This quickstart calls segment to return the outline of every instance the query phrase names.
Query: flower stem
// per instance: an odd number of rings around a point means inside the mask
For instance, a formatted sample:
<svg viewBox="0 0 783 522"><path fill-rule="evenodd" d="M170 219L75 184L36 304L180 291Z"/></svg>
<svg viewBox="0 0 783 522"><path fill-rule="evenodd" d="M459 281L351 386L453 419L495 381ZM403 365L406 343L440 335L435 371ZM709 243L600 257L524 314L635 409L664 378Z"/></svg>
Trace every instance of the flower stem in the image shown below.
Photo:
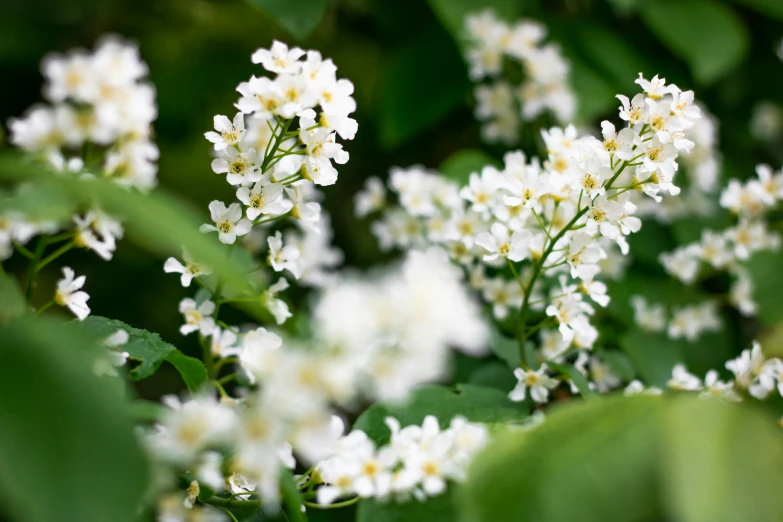
<svg viewBox="0 0 783 522"><path fill-rule="evenodd" d="M337 509L355 504L359 502L360 497L354 497L354 498L341 502L332 504L324 505L319 504L303 500L303 504L308 507L322 510Z"/></svg>
<svg viewBox="0 0 783 522"><path fill-rule="evenodd" d="M538 262L533 267L533 272L529 281L524 291L523 302L519 316L518 332L520 363L523 367L531 361L525 361L525 343L527 334L525 320L528 311L533 285L540 274L549 255L550 255L556 244L567 232L588 210L590 206L586 206L577 212L570 222L550 241Z"/></svg>

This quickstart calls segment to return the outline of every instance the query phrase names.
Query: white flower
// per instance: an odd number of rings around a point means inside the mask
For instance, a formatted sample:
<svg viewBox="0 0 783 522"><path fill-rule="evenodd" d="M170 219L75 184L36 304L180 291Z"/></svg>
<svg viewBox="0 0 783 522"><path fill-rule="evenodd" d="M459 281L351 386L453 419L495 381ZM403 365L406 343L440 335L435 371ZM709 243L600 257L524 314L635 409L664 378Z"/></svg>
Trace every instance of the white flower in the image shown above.
<svg viewBox="0 0 783 522"><path fill-rule="evenodd" d="M181 273L181 283L183 287L189 287L193 279L202 275L208 275L212 273L212 269L205 265L197 263L190 257L188 253L183 251L184 264L172 257L168 258L164 264L164 271L167 273Z"/></svg>
<svg viewBox="0 0 783 522"><path fill-rule="evenodd" d="M296 47L289 49L287 45L279 41L275 40L270 49L259 49L255 51L251 57L251 61L256 64L260 64L268 71L280 74L295 74L299 72L301 68L301 64L298 60L306 53L300 48Z"/></svg>
<svg viewBox="0 0 783 522"><path fill-rule="evenodd" d="M667 386L675 390L692 391L698 391L702 389L702 382L698 377L688 372L684 364L679 363L672 369L672 378L667 382Z"/></svg>
<svg viewBox="0 0 783 522"><path fill-rule="evenodd" d="M379 210L384 207L386 196L386 190L381 180L376 177L371 177L366 180L364 189L356 194L354 201L355 210L355 214L358 218L362 218L375 211Z"/></svg>
<svg viewBox="0 0 783 522"><path fill-rule="evenodd" d="M529 370L524 370L521 368L514 369L514 374L518 381L517 385L508 395L510 400L517 402L525 400L529 388L531 398L537 403L544 403L548 401L549 390L557 387L558 381L546 375L547 367L544 363L537 371Z"/></svg>
<svg viewBox="0 0 783 522"><path fill-rule="evenodd" d="M180 334L187 335L198 330L202 336L206 336L210 335L216 327L215 322L211 315L215 310L215 304L211 301L207 300L197 305L196 301L190 298L185 298L179 303L179 312L184 315L185 320L185 324L180 327Z"/></svg>
<svg viewBox="0 0 783 522"><path fill-rule="evenodd" d="M275 318L276 323L279 325L284 323L292 315L286 302L276 296L277 294L290 287L286 279L280 278L277 282L269 287L263 294L261 300L263 304Z"/></svg>
<svg viewBox="0 0 783 522"><path fill-rule="evenodd" d="M251 183L260 181L262 178L262 173L258 165L258 155L254 149L250 149L245 152L240 152L234 147L223 148L219 153L219 156L212 161L211 167L214 172L219 174L223 173L227 174L226 181L231 185L246 185Z"/></svg>
<svg viewBox="0 0 783 522"><path fill-rule="evenodd" d="M238 355L240 351L237 345L238 337L231 329L226 329L224 330L217 326L215 326L211 334L211 341L210 345L213 356L220 357L227 357L231 355Z"/></svg>
<svg viewBox="0 0 783 522"><path fill-rule="evenodd" d="M57 289L54 300L59 306L65 306L80 320L84 320L90 313L90 309L87 303L90 296L85 292L80 290L83 286L86 280L86 276L80 276L74 279L75 273L70 267L63 267L62 270L64 277L57 282Z"/></svg>
<svg viewBox="0 0 783 522"><path fill-rule="evenodd" d="M250 220L254 220L262 214L275 216L283 214L289 211L293 206L292 202L283 197L284 193L282 184L276 183L271 183L263 186L261 182L257 182L252 188L242 187L237 190L236 195L241 202L247 206L246 215Z"/></svg>
<svg viewBox="0 0 783 522"><path fill-rule="evenodd" d="M218 231L219 239L223 244L233 244L236 240L237 236L242 236L248 233L252 227L252 223L248 219L242 218L242 209L239 203L233 203L227 208L223 202L215 200L211 202L209 206L211 217L215 225L204 224L198 229L202 232Z"/></svg>
<svg viewBox="0 0 783 522"><path fill-rule="evenodd" d="M726 362L725 367L734 374L737 386L743 389L747 389L750 395L761 400L765 399L775 387L775 382L780 379L783 363L778 359L766 359L758 342L754 341L751 350L744 350L738 358Z"/></svg>
<svg viewBox="0 0 783 522"><path fill-rule="evenodd" d="M666 328L666 310L663 304L649 304L646 299L641 296L635 295L630 298L630 303L634 311L634 323L643 330L650 332L663 332Z"/></svg>
<svg viewBox="0 0 783 522"><path fill-rule="evenodd" d="M302 274L302 269L299 261L301 254L298 248L294 245L290 244L283 246L283 240L280 231L277 231L274 236L271 236L267 239L269 247L269 263L277 273L285 269L289 270L294 277L298 279Z"/></svg>
<svg viewBox="0 0 783 522"><path fill-rule="evenodd" d="M229 147L235 147L241 142L245 135L244 114L240 112L235 115L233 122L223 115L218 115L214 116L214 127L217 132L212 131L205 133L206 139L214 144L214 150L219 151L223 150Z"/></svg>
<svg viewBox="0 0 783 522"><path fill-rule="evenodd" d="M512 233L506 226L500 223L496 223L491 226L490 232L482 232L475 238L475 243L491 253L484 256L484 260L491 261L498 258L499 256L507 258L511 261L516 262L522 261L528 256L529 252L528 245L531 233L527 230L517 231Z"/></svg>
<svg viewBox="0 0 783 522"><path fill-rule="evenodd" d="M253 379L264 379L277 369L281 353L282 339L277 335L262 328L257 328L244 335L242 346L242 351L239 357L241 365Z"/></svg>
<svg viewBox="0 0 783 522"><path fill-rule="evenodd" d="M724 382L719 379L719 373L715 370L709 370L705 376L704 383L705 390L699 395L703 397L719 397L729 401L736 402L740 401L741 397L735 392L733 382Z"/></svg>

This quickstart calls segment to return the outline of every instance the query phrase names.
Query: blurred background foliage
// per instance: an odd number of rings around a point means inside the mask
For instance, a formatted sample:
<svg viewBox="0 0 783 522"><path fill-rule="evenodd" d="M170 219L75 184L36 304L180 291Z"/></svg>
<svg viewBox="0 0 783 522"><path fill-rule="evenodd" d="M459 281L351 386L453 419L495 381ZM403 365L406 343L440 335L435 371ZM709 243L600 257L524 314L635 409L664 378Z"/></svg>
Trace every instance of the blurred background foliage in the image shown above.
<svg viewBox="0 0 783 522"><path fill-rule="evenodd" d="M391 166L419 164L464 174L465 165L476 169L485 157L502 158L503 149L483 146L483 152L453 154L463 149L480 147L479 128L472 115L471 87L460 51L464 14L489 7L510 20L527 16L544 22L572 65L571 82L579 100L577 124L589 128L605 117L616 119L616 93L632 93L637 72L661 75L696 94L720 122L720 146L724 159L723 178L749 176L760 161L779 166L783 161L780 135L770 141L755 140L748 130L754 106L762 99L783 107L783 67L774 50L783 33L783 2L770 0L396 0L5 0L0 8L0 88L0 121L19 114L40 99L40 59L48 52L92 46L102 34L117 33L138 42L157 91L159 115L154 128L161 151L159 184L188 200L206 217L206 204L213 199L233 198L229 188L210 169L210 149L203 138L214 114L232 114L236 85L258 71L248 58L252 52L276 39L318 50L335 61L342 75L355 83L360 130L355 141L347 144L352 160L340 170L340 182L328 189L325 204L333 219L336 244L344 251L347 266L367 267L389 258L380 253L366 223L353 219L352 198L369 175L385 176ZM88 276L93 312L153 331L190 353L197 352L179 336L176 303L189 292L163 273L161 261L125 241L110 264L79 252L69 253L62 261ZM636 261L628 280L615 287L607 320L629 325L628 295L652 292L674 304L690 294L664 276L656 262L657 254L699 234L705 223L691 220L666 228L650 222L632 243ZM737 320L727 333L705 336L688 358L697 373L720 364L760 328ZM771 327L783 316L783 306L768 278L778 279L779 256L760 256L755 265L763 322ZM683 350L668 345L645 375L658 384ZM142 394L153 397L181 386L171 372L141 384ZM611 339L602 341L627 346L643 359L646 345L657 347L664 339ZM456 381L469 379L476 366L463 360L457 363ZM58 275L53 268L42 274L40 288L49 288ZM532 129L525 143L527 153L541 154ZM479 381L494 381L501 372L484 369ZM24 269L21 259L10 260L8 270Z"/></svg>
<svg viewBox="0 0 783 522"><path fill-rule="evenodd" d="M232 114L236 85L259 71L249 60L251 52L277 39L320 51L338 64L340 76L355 82L359 131L355 141L345 144L352 160L340 169L339 183L327 189L325 207L332 216L336 243L344 252L347 266L365 268L390 259L379 251L366 223L353 218L353 196L369 176L385 176L391 166L421 164L461 177L491 159L500 160L504 149L480 145L479 127L472 115L471 87L460 51L463 15L489 6L506 18L532 17L546 24L572 64L571 82L579 101L578 124L589 130L605 117L616 121L617 93L634 93L637 74L660 74L684 89L692 89L720 122L720 147L723 157L723 179L750 177L757 163L783 164L781 133L761 141L749 131L754 107L762 100L783 107L783 65L774 52L783 34L782 0L68 0L3 0L0 8L0 122L19 115L41 98L40 59L48 52L92 46L102 34L117 33L138 42L157 91L159 114L154 131L161 150L159 184L187 201L206 218L209 200L234 198L230 190L210 168L210 148L203 137L215 114ZM746 321L725 307L726 329L690 344L647 335L633 327L627 297L636 293L671 304L694 301L702 291L720 291L727 281L707 279L705 288L686 289L662 273L656 255L697 237L710 222L691 219L665 227L649 221L631 243L635 262L627 278L610 289L613 301L601 318L601 345L604 357L623 378L630 381L637 369L648 384L663 385L676 361L686 360L693 373L701 374L735 355L756 335L768 335L767 353L783 352L782 254L759 255L750 263L760 307L759 321ZM70 252L61 261L87 277L93 312L148 330L195 356L196 342L179 336L178 300L193 293L162 271L162 259L124 240L110 264L82 252ZM507 346L499 339L493 347L497 357L478 361L458 356L453 380L508 390L514 381L503 361ZM4 339L10 347L0 368L22 368L3 380L7 394L42 376L22 354L31 341L21 337ZM661 435L648 445L671 444L675 416L679 426L691 416L687 405L661 409L649 431ZM172 368L165 366L154 376L137 384L142 396L150 398L182 390L182 381ZM547 438L581 429L578 418L556 423L530 444L546 456L561 448ZM561 478L574 470L560 461L519 464L542 466L541 474L552 473L551 491L563 490ZM622 424L623 411L596 406L580 415ZM51 266L41 275L36 303L43 303L60 272ZM582 470L621 467L638 452L631 446L613 456L618 466L601 461ZM690 478L685 460L666 463L686 487ZM720 432L724 412L703 413L706 425ZM683 439L671 459L700 448L695 439ZM10 272L25 273L25 260L16 255L5 266ZM523 144L528 154L541 154L532 129ZM47 399L44 392L28 396L22 406L34 408ZM367 410L364 423L377 421L385 413L381 405ZM561 516L558 506L541 503L539 516ZM482 401L506 408L504 394L482 397ZM52 337L43 328L37 343L50 352ZM487 486L480 475L472 491L481 496ZM653 423L644 405L629 406ZM654 452L638 456L653 469ZM379 520L367 506L360 520ZM704 510L682 520L703 520ZM735 448L732 438L721 447L729 452ZM574 460L590 453L583 444ZM743 452L756 442L742 439ZM639 481L664 473L657 469ZM491 465L506 466L499 457ZM696 455L707 462L713 455ZM552 500L541 493L539 502Z"/></svg>

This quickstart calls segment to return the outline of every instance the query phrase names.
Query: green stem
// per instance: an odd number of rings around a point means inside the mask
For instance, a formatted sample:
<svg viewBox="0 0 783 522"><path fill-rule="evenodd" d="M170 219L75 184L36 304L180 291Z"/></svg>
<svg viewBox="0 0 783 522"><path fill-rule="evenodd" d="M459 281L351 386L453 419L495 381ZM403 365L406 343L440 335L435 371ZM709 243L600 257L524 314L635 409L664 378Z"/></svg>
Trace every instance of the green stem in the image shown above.
<svg viewBox="0 0 783 522"><path fill-rule="evenodd" d="M323 510L337 509L345 507L350 506L359 502L360 497L354 497L354 498L341 502L327 505L323 505L303 500L303 504L308 507Z"/></svg>
<svg viewBox="0 0 783 522"><path fill-rule="evenodd" d="M215 373L215 375L218 375L223 366L230 363L234 363L238 362L238 358L234 356L224 358L220 359L215 363L213 370Z"/></svg>
<svg viewBox="0 0 783 522"><path fill-rule="evenodd" d="M540 274L548 256L550 255L555 245L580 218L589 210L587 206L577 212L573 218L550 242L538 262L534 265L531 277L524 291L523 303L520 309L518 329L519 335L519 344L520 362L522 365L525 361L525 343L526 337L525 326L525 318L529 307L533 286L536 280Z"/></svg>
<svg viewBox="0 0 783 522"><path fill-rule="evenodd" d="M31 260L34 258L34 253L29 250L22 245L14 241L13 245L16 250L21 254Z"/></svg>
<svg viewBox="0 0 783 522"><path fill-rule="evenodd" d="M26 289L25 293L28 303L30 300L34 280L38 272L38 263L45 250L45 248L48 243L48 238L44 237L41 237L36 247L34 257L31 261L26 284Z"/></svg>
<svg viewBox="0 0 783 522"><path fill-rule="evenodd" d="M287 132L293 120L289 118L286 122L279 134L278 133L275 137L274 143L269 151L265 155L264 159L261 166L261 170L262 174L266 172L270 167L270 163L273 157L282 143L283 139L283 135Z"/></svg>
<svg viewBox="0 0 783 522"><path fill-rule="evenodd" d="M221 509L231 518L233 522L238 522L238 521L231 511L226 508L222 506L217 506Z"/></svg>
<svg viewBox="0 0 783 522"><path fill-rule="evenodd" d="M237 373L231 373L217 380L218 383L222 385L230 382L236 378L237 377Z"/></svg>
<svg viewBox="0 0 783 522"><path fill-rule="evenodd" d="M38 272L47 265L56 259L76 246L75 241L72 240L62 246L54 252L42 260L38 266L37 269Z"/></svg>
<svg viewBox="0 0 783 522"><path fill-rule="evenodd" d="M55 300L51 300L48 302L36 311L36 315L39 315L47 309L54 305L55 304Z"/></svg>

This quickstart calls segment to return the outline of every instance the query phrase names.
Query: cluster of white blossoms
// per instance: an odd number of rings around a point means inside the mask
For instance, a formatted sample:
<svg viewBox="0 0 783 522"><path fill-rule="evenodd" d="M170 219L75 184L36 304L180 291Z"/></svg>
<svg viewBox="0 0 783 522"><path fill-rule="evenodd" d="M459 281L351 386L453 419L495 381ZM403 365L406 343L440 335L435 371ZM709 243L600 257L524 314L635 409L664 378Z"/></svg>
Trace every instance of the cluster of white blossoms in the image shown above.
<svg viewBox="0 0 783 522"><path fill-rule="evenodd" d="M654 304L648 303L644 297L637 295L631 297L630 303L634 312L634 323L646 332L666 332L670 339L677 339L684 338L691 342L696 341L703 333L718 331L722 326L717 303L709 300L702 303L672 308L671 319L667 321L667 313L666 306L661 303Z"/></svg>
<svg viewBox="0 0 783 522"><path fill-rule="evenodd" d="M373 400L404 400L417 385L444 377L448 370L451 346L472 354L485 353L488 333L480 308L463 285L462 274L441 249L410 253L398 268L368 278L337 276L327 271L341 260L331 246L328 219L321 215L317 185L333 184L337 176L332 163L344 163L349 156L335 141L335 134L352 139L357 125L347 115L355 110L350 81L336 79L334 64L313 51L307 52L275 42L270 50L257 50L252 59L277 75L275 79L255 78L240 85L239 113L232 119L215 117L216 131L205 135L217 152L212 169L237 187L238 204L210 203L214 225L202 225L202 232L216 231L221 242L232 245L242 235L244 247L260 256L262 263L254 272L269 283L260 296L223 296L209 269L184 252L182 261L168 258L163 270L179 274L184 287L195 281L202 288L195 297L181 300L182 335L197 334L206 354L206 366L221 399L204 394L182 403L169 398L170 410L147 438L150 449L173 474L187 472L196 478L181 504L193 506L201 483L220 494L226 490L242 501L254 497L273 509L278 500L280 469L295 467L294 452L303 462L314 463L331 456L339 435L331 426L333 407L354 408L361 398ZM240 301L261 302L281 325L293 314L280 294L290 286L276 271L321 290L314 302L308 334L303 338L253 324L229 325L219 318L220 304ZM296 232L271 228L284 224L287 217L298 225ZM232 397L222 385L236 379L240 385ZM456 426L437 438L438 443L458 435ZM224 381L219 377L224 367L236 370ZM166 500L159 510L179 508ZM219 451L231 448L229 458Z"/></svg>
<svg viewBox="0 0 783 522"><path fill-rule="evenodd" d="M575 98L568 84L569 63L564 58L558 46L552 43L542 44L547 32L546 26L531 20L520 20L511 25L499 19L493 11L488 10L468 15L465 22L468 44L466 55L471 79L477 81L488 78L488 82L477 85L474 92L476 101L475 114L478 119L485 122L481 129L485 141L511 143L517 142L521 120L530 121L547 112L552 113L559 123L570 122L575 111ZM505 79L503 73L506 63L520 69L524 78L521 84L515 85Z"/></svg>
<svg viewBox="0 0 783 522"><path fill-rule="evenodd" d="M241 97L235 105L239 111L232 119L218 114L214 119L215 130L204 135L213 144L216 157L212 162L212 170L236 188L237 201L227 205L219 200L209 204L212 223L201 226L202 232L217 232L220 242L233 245L239 237L248 236L247 243L256 253L267 247L269 263L275 272L286 271L306 284L319 286L329 280L325 272L341 262L341 256L328 245L331 234L327 216L322 216L319 193L314 185L325 186L336 183L338 174L334 164L345 164L350 156L336 140L336 136L350 140L355 136L358 125L349 115L356 110L351 81L337 78L335 64L316 51L306 51L275 41L270 49L260 49L253 54L252 61L260 64L275 77L254 77L238 86ZM266 233L271 225L284 217L295 219L301 231L295 233Z"/></svg>
<svg viewBox="0 0 783 522"><path fill-rule="evenodd" d="M317 464L316 469L323 483L317 491L317 499L320 504L330 504L339 498L348 497L376 498L382 501L391 499L405 501L412 497L422 502L429 496L435 496L444 492L448 481L460 482L465 479L468 465L476 453L484 447L488 439L487 429L484 425L469 422L462 417L454 417L447 429L441 430L437 419L432 416L426 416L421 426L412 425L401 428L399 421L391 416L384 419L391 432L391 441L378 448L363 430L354 430L340 438L335 445L333 455ZM335 417L335 430L342 434L343 428L342 421Z"/></svg>
<svg viewBox="0 0 783 522"><path fill-rule="evenodd" d="M294 468L293 450L307 463L330 457L339 434L331 426L332 407L352 408L360 397L376 400L404 400L417 385L443 377L447 370L451 345L472 354L486 352L487 331L479 308L462 285L461 275L443 252L434 249L427 252L411 252L399 269L363 281L355 278L338 279L324 289L313 310L312 337L301 341L261 327L220 327L214 302L186 299L180 306L185 318L182 333L199 332L218 365L234 364L255 392L247 390L234 399L221 389L221 401L203 395L183 403L168 401L173 407L148 438L149 446L160 459L178 472L187 471L219 493L236 481L271 505L277 501L279 468ZM213 453L227 447L233 448L230 461L224 462ZM458 435L457 424L437 439L438 443ZM221 469L230 469L234 478L216 475ZM474 428L464 427L466 437Z"/></svg>
<svg viewBox="0 0 783 522"><path fill-rule="evenodd" d="M143 80L148 72L136 46L113 37L103 39L92 53L76 49L64 55L49 55L43 61L44 95L51 105L36 105L22 118L9 120L10 142L51 165L55 169L85 178L108 177L124 187L148 190L156 185L158 149L152 140L152 123L157 114L154 88ZM0 261L9 258L16 250L32 261L47 264L74 247L91 250L104 260L111 260L124 231L122 223L96 206L73 215L69 221L44 220L12 209L0 211ZM65 279L60 280L53 302L67 307L81 320L89 314L88 295L80 289L85 283L84 275L75 279L72 269L64 268ZM23 196L32 186L21 184L13 190L13 195ZM26 247L37 236L41 236L35 248ZM59 248L45 257L46 249L59 244Z"/></svg>
<svg viewBox="0 0 783 522"><path fill-rule="evenodd" d="M141 59L137 46L114 37L107 37L100 42L92 53L80 49L71 51L65 55L49 55L43 60L42 69L45 80L43 92L50 105L33 106L24 118L9 121L10 142L28 152L44 156L56 169L109 177L121 184L146 190L156 186L158 148L151 139L153 122L157 115L154 87L144 81L148 68Z"/></svg>
<svg viewBox="0 0 783 522"><path fill-rule="evenodd" d="M693 126L685 131L685 137L694 143L693 147L687 154L683 154L681 165L686 179L686 183L681 193L675 197L665 194L662 201L656 202L647 198L639 197L631 200L639 206L639 215L652 217L661 222L667 223L690 216L704 216L713 214L717 208L716 193L718 189L722 159L718 149L718 121L706 109L703 104L694 103L700 109L701 117L695 121Z"/></svg>
<svg viewBox="0 0 783 522"><path fill-rule="evenodd" d="M720 205L737 218L736 224L721 231L704 230L700 241L680 246L672 252L664 253L660 256L660 261L668 273L686 284L692 284L697 280L704 265L709 265L712 269L727 271L735 277L729 293L729 301L744 315L754 315L757 307L752 298L753 286L749 275L743 265L755 252L778 249L780 245L780 235L768 229L764 216L783 199L783 171L773 172L769 166L759 165L756 169L757 177L744 182L734 179L730 180L720 197Z"/></svg>
<svg viewBox="0 0 783 522"><path fill-rule="evenodd" d="M628 253L627 235L638 231L642 225L629 194L638 191L657 202L663 193L678 195L679 189L674 183L679 154L694 147L684 134L700 117L691 91L685 92L657 77L649 81L640 76L637 82L644 91L630 100L620 94L620 117L628 124L619 130L607 120L602 123L603 139L579 135L572 126L541 131L549 154L544 160L527 159L522 152L506 153L502 170L490 165L471 175L467 186L461 186L439 174L420 167L392 170L388 187L395 193L398 205L389 205L381 182L369 179L366 190L357 195L356 208L360 215L383 209L382 215L372 226L382 248L421 248L431 244L444 246L454 261L466 269L471 287L482 295L499 321L513 319L512 311L519 314L521 324L530 310L547 315L543 327L558 326L556 337L551 329L543 328L540 335L552 339L549 354L562 355L570 348L591 349L599 334L590 321L595 305L604 306L609 302L606 285L597 279L614 247L620 256Z"/></svg>
<svg viewBox="0 0 783 522"><path fill-rule="evenodd" d="M675 390L690 391L699 391L704 396L716 396L732 401L740 401L745 394L760 400L765 400L775 390L783 396L783 361L777 358L766 358L758 342L754 342L751 350L746 349L736 358L725 363L725 368L734 375L732 380L721 381L719 372L715 370L708 371L703 380L687 371L686 365L680 364L676 365L672 372L672 378L667 382L668 387Z"/></svg>

